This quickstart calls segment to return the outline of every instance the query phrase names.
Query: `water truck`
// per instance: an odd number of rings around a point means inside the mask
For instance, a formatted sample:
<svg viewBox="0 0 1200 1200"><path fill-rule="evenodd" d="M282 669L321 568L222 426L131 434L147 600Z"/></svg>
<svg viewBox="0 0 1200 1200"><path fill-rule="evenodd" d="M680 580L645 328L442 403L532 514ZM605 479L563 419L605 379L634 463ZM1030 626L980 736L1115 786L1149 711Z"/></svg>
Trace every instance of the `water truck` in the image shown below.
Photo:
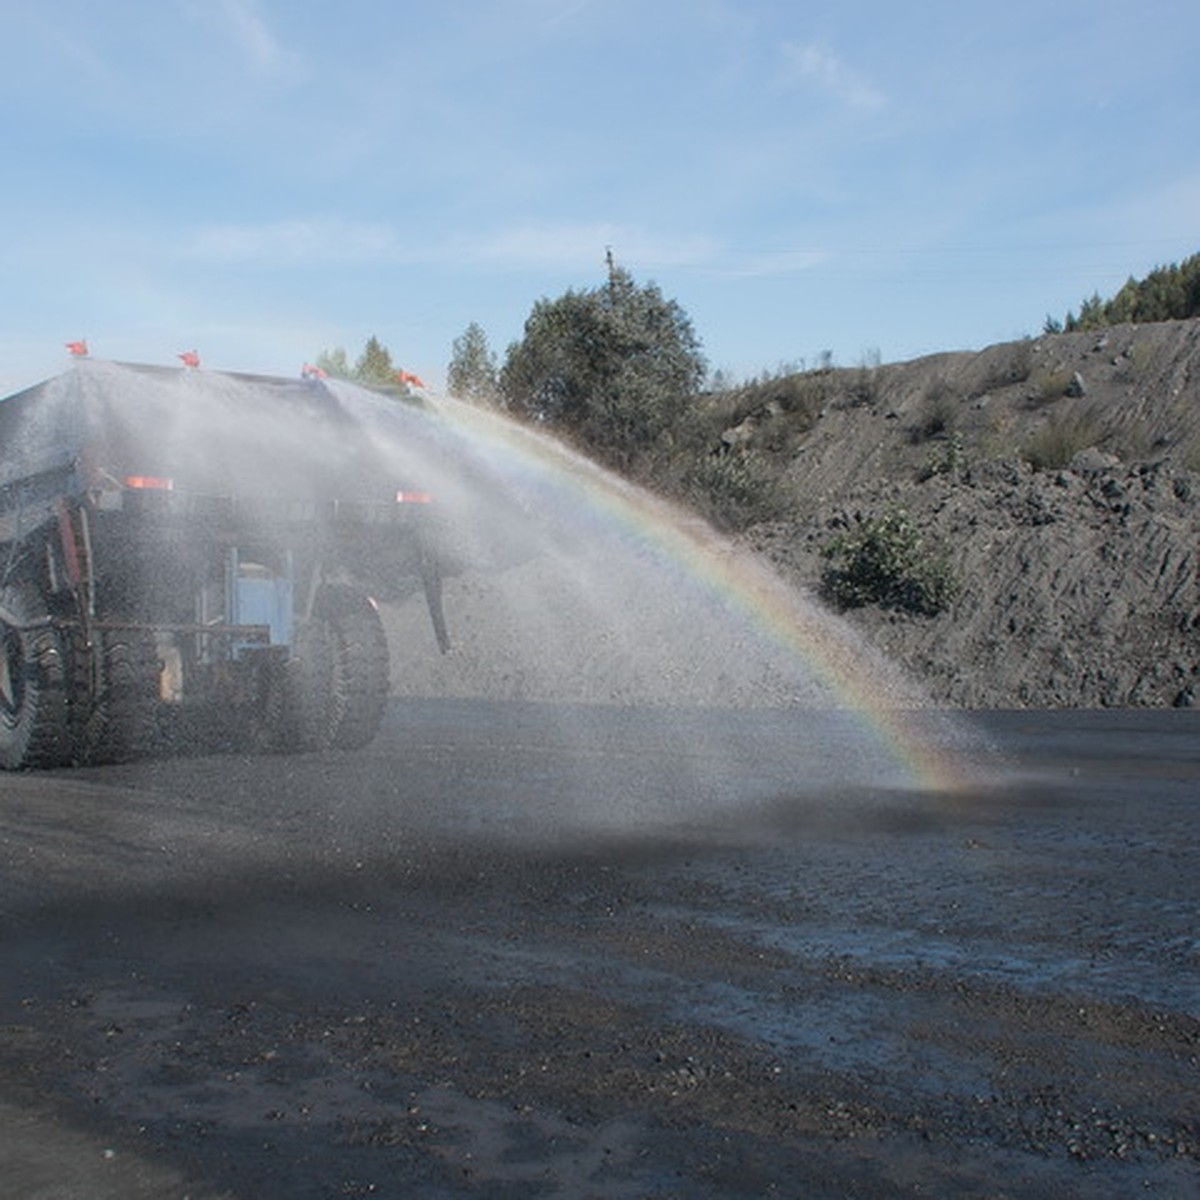
<svg viewBox="0 0 1200 1200"><path fill-rule="evenodd" d="M0 400L0 767L15 770L125 761L165 748L303 751L362 748L381 724L389 686L389 648L376 604L424 591L436 640L447 649L434 503L419 481L399 477L422 463L405 438L421 411L410 403L309 374L298 379L80 360L64 374Z"/></svg>

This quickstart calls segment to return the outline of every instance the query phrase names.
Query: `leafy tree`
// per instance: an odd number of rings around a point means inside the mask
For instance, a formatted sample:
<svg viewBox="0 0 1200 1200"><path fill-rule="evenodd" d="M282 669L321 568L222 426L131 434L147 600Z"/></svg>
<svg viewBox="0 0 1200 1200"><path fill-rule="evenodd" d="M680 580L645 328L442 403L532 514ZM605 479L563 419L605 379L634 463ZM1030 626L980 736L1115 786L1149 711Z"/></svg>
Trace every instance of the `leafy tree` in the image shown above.
<svg viewBox="0 0 1200 1200"><path fill-rule="evenodd" d="M638 286L627 272L613 264L610 257L608 282L594 289L568 292L556 300L538 300L526 322L523 339L509 347L500 381L501 397L510 409L574 434L588 448L617 467L627 468L681 419L705 376L705 363L688 317L676 302L665 299L654 284Z"/></svg>
<svg viewBox="0 0 1200 1200"><path fill-rule="evenodd" d="M352 373L345 348L339 346L329 351L323 351L317 356L316 365L329 376L336 378L349 379Z"/></svg>
<svg viewBox="0 0 1200 1200"><path fill-rule="evenodd" d="M485 331L473 321L452 345L452 355L447 374L448 389L451 395L474 402L493 402L497 399L499 387L497 361L489 346Z"/></svg>

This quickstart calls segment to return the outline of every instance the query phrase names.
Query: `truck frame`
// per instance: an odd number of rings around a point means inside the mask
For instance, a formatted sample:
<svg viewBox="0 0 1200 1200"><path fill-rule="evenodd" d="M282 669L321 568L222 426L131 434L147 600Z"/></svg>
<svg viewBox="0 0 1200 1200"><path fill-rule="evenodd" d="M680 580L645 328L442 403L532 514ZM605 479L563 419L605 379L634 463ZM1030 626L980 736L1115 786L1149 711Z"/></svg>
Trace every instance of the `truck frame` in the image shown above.
<svg viewBox="0 0 1200 1200"><path fill-rule="evenodd" d="M294 751L362 748L374 738L384 714L390 679L389 647L377 605L423 589L438 645L448 648L431 496L395 477L415 456L398 453L405 421L418 421L421 413L403 400L323 381L84 361L62 375L0 401L0 768L15 770L123 761L164 750Z"/></svg>

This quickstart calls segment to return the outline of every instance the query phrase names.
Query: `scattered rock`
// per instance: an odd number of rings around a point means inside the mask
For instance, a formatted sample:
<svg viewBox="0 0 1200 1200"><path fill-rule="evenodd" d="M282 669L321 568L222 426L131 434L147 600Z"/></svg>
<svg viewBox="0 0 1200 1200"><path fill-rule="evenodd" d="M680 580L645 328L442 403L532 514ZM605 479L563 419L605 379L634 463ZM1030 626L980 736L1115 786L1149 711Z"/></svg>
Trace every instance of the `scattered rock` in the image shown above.
<svg viewBox="0 0 1200 1200"><path fill-rule="evenodd" d="M738 425L723 431L720 438L722 445L731 449L748 444L753 438L755 430L755 423L752 418L748 417Z"/></svg>
<svg viewBox="0 0 1200 1200"><path fill-rule="evenodd" d="M1069 469L1077 475L1088 476L1095 476L1110 472L1120 467L1120 459L1113 455L1100 450L1093 446L1080 451L1073 456L1069 464Z"/></svg>

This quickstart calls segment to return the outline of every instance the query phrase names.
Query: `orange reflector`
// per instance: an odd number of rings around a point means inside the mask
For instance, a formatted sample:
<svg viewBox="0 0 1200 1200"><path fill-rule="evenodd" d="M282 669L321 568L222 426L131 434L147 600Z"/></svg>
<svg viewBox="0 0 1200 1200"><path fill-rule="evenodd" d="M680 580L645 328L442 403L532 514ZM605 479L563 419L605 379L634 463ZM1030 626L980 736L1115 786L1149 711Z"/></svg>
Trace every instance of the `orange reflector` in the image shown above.
<svg viewBox="0 0 1200 1200"><path fill-rule="evenodd" d="M125 486L132 489L145 490L173 490L173 479L165 477L143 476L126 476L124 482Z"/></svg>
<svg viewBox="0 0 1200 1200"><path fill-rule="evenodd" d="M396 493L396 499L397 503L429 504L433 502L433 498L430 493L422 491L407 491L401 490Z"/></svg>

